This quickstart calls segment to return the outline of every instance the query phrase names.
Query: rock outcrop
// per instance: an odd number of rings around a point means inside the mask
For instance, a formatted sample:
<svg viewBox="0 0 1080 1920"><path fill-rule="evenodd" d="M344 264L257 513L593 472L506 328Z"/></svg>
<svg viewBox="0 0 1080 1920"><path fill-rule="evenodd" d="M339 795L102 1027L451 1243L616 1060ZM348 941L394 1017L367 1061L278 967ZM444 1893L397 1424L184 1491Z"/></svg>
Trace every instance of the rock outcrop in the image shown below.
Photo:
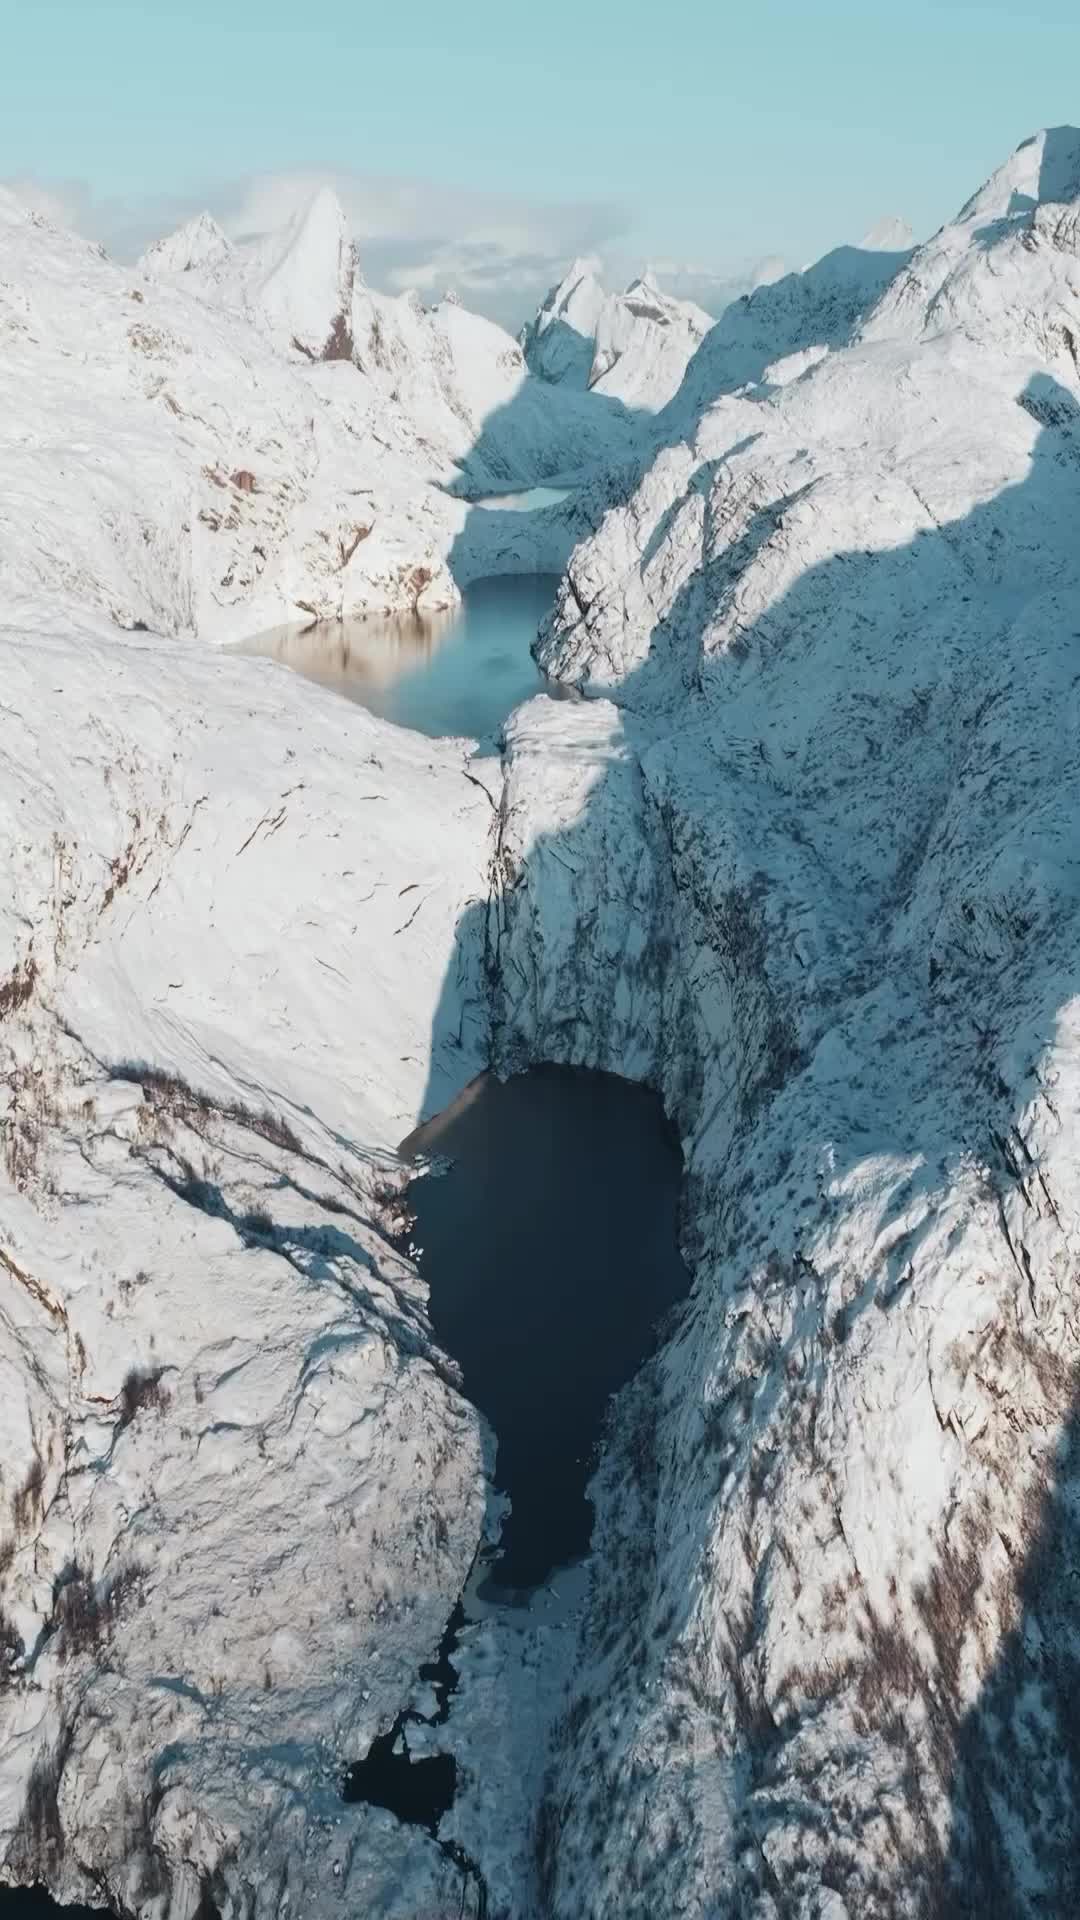
<svg viewBox="0 0 1080 1920"><path fill-rule="evenodd" d="M339 1832L343 1771L394 1718L453 1611L484 1520L483 1435L427 1329L424 1286L391 1241L399 1176L387 1148L487 1056L480 945L465 968L451 1075L429 1065L429 1037L456 924L484 883L490 802L463 774L461 748L387 728L293 677L162 640L135 647L87 624L64 637L0 636L5 691L0 733L3 882L0 918L0 1379L0 1622L0 1878L47 1882L57 1894L133 1913L231 1911L406 1912L456 1901L459 1877L420 1832L411 1848L388 1813L357 1807Z"/></svg>

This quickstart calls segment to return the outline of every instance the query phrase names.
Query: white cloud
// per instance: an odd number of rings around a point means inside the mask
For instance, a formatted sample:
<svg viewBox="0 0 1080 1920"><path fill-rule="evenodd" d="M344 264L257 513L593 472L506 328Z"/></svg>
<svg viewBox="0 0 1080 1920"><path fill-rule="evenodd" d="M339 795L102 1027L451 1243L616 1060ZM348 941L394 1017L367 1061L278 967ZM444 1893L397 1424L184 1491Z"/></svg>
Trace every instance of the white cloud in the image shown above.
<svg viewBox="0 0 1080 1920"><path fill-rule="evenodd" d="M482 191L446 187L433 182L364 174L326 175L298 174L259 177L211 198L211 209L234 237L270 231L290 217L327 178L340 196L355 236L365 277L373 286L395 292L411 287L433 296L453 288L465 301L515 327L528 316L574 255L604 249L627 230L625 209L601 202L544 203Z"/></svg>
<svg viewBox="0 0 1080 1920"><path fill-rule="evenodd" d="M602 279L612 288L627 284L646 263L633 249L631 217L625 207L603 202L544 203L488 191L456 188L431 181L366 174L289 173L266 175L210 187L201 193L122 199L98 199L85 182L14 179L3 183L51 219L101 242L118 260L134 259L148 244L205 207L238 239L275 230L301 208L320 185L331 183L342 200L358 246L364 276L374 287L396 293L412 287L433 298L452 288L467 303L516 331L576 256L595 256ZM660 284L716 314L733 298L783 270L782 261L728 265L653 263Z"/></svg>
<svg viewBox="0 0 1080 1920"><path fill-rule="evenodd" d="M86 182L64 181L43 182L30 176L22 175L4 178L0 184L11 192L25 205L42 215L56 226L73 228L81 232L86 232L86 220L91 198Z"/></svg>
<svg viewBox="0 0 1080 1920"><path fill-rule="evenodd" d="M677 297L695 302L716 316L733 300L777 279L789 270L787 263L778 255L769 255L758 260L733 263L721 268L666 259L649 261L650 271L664 289Z"/></svg>

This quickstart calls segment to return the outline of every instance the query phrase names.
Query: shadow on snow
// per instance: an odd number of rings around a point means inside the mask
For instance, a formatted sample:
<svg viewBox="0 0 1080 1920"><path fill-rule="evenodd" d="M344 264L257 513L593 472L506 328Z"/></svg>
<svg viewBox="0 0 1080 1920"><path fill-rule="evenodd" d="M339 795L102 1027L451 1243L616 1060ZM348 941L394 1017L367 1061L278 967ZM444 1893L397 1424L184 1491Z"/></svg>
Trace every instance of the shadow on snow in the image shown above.
<svg viewBox="0 0 1080 1920"><path fill-rule="evenodd" d="M1023 830L1023 859L1032 874L1051 856L1056 828L1035 809L1017 825L1016 787L998 799L994 759L1043 750L1031 726L1068 724L1054 702L1073 698L1080 654L1070 625L1023 633L1023 605L1059 585L1037 557L1046 516L1080 520L1080 407L1049 375L1036 375L1019 400L1041 427L1025 481L891 551L842 553L811 568L724 655L702 662L696 636L776 529L778 508L768 507L735 548L696 576L650 643L659 656L684 647L683 677L701 712L656 750L676 766L691 732L716 783L702 802L703 870L688 855L670 893L659 871L632 908L663 947L675 932L672 915L715 956L709 1029L698 1031L699 1073L673 1092L662 1033L641 1033L634 1074L666 1092L686 1139L726 1125L730 1156L713 1192L694 1196L719 1219L753 1158L756 1114L808 1085L817 1043L863 994L892 992L939 1101L921 1097L899 1113L863 1100L857 1084L836 1091L853 1166L873 1152L922 1153L939 1173L975 1144L987 1151L999 1193L1007 1197L1021 1177L1007 1147L1036 1088L1031 1063L1062 1005L1080 986L1073 927L1034 900L988 931L977 902L945 901L932 944L904 948L903 923L949 800L966 780L974 869L991 860L1003 835ZM781 1755L793 1736L764 1697L727 1749L735 1816L732 1873L757 1875L718 1914L766 1890L782 1916L802 1911L763 1864L762 1837L789 1821L834 1824L826 1886L876 1900L881 1915L1062 1916L1080 1911L1080 1459L1073 1373L1046 1355L1036 1362L1063 1434L1054 1465L1017 1513L1006 1551L1016 1570L998 1644L973 1706L963 1692L959 1647L977 1625L984 1546L966 1558L954 1544L956 1514L916 1607L929 1620L932 1652L867 1631L863 1675L891 1644L878 1720L902 1745L917 1842L893 1840L878 1880L862 1820L821 1803L792 1758L791 1800L776 1797ZM633 748L601 764L581 815L556 835L540 835L516 871L496 846L493 898L463 915L433 1026L425 1117L441 1109L466 1077L461 1036L494 1009L491 1055L502 1066L549 1060L618 1070L634 1021L598 930L620 876L615 844L638 773ZM796 996L770 965L771 946L785 929L780 846L793 873L821 900L822 954ZM567 1774L590 1748L587 1702L549 1798L539 1873L544 1903L568 1913L574 1897L560 1881L559 1833L588 1784ZM831 713L846 762L837 768L815 845L803 840L799 817L813 742L799 709ZM575 918L562 952L541 948L530 980L505 942L516 914L554 926L569 904ZM895 796L884 844L860 846L860 821L870 789ZM663 1563L667 1503L654 1501L649 1579L636 1604L648 1617ZM951 1838L944 1853L926 1809L928 1773L952 1807ZM743 1276L731 1252L695 1291L738 1292ZM902 1287L878 1298L871 1280L845 1318L844 1339L873 1303L890 1310ZM664 1866L666 1897L675 1905L681 1870L693 1887L693 1848ZM670 1020L680 992L675 979L649 1005ZM822 1141L830 1137L829 1090L814 1084ZM748 1464L734 1407L728 1440L744 1475ZM786 683L789 703L777 741L771 696ZM925 1739L904 1727L911 1705L926 1709ZM734 1088L726 1120L711 1097L720 1079ZM691 1602L684 1594L667 1623L673 1645ZM563 973L568 996L560 1008L544 970ZM837 1698L864 1683L839 1670L832 1681ZM992 713L1005 730L996 748L984 730ZM966 1105L971 1129L960 1138L954 1116ZM632 708L636 674L615 695ZM815 1309L824 1347L824 1284ZM559 752L593 755L570 737ZM1061 777L1076 778L1066 752ZM896 644L910 630L923 644Z"/></svg>

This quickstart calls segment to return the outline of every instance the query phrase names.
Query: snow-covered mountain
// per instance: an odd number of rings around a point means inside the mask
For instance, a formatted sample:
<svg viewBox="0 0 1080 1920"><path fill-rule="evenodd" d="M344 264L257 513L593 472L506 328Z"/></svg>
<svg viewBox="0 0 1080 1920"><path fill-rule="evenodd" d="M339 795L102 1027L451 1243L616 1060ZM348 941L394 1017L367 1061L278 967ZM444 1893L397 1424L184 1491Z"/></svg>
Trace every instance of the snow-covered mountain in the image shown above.
<svg viewBox="0 0 1080 1920"><path fill-rule="evenodd" d="M635 280L622 293L606 294L590 261L576 260L557 287L551 290L533 322L522 333L522 346L529 369L546 381L598 392L638 409L655 412L675 394L692 354L713 324L711 317L695 304L664 293L649 272Z"/></svg>
<svg viewBox="0 0 1080 1920"><path fill-rule="evenodd" d="M910 251L915 246L915 235L909 221L898 215L885 215L872 224L858 244L860 249L893 253Z"/></svg>
<svg viewBox="0 0 1080 1920"><path fill-rule="evenodd" d="M233 245L206 211L148 249L138 264L141 277L171 283L180 275L188 276L185 290L221 307L238 309L263 322L281 343L291 345L313 360L351 358L351 309L358 264L343 209L333 189L321 187L282 230L240 245Z"/></svg>
<svg viewBox="0 0 1080 1920"><path fill-rule="evenodd" d="M206 214L147 252L140 264L145 276L176 285L178 265L184 288L266 330L278 350L297 350L312 361L350 361L380 389L390 409L401 409L431 450L465 467L465 488L479 493L517 484L523 477L593 469L599 461L624 458L634 441L634 428L614 395L610 407L587 406L573 390L553 394L530 380L520 346L496 324L466 310L453 295L426 307L415 292L385 296L364 284L343 208L331 188L321 188L284 231L230 245Z"/></svg>
<svg viewBox="0 0 1080 1920"><path fill-rule="evenodd" d="M1080 879L1075 637L1080 625L1080 377L1070 342L1080 321L1075 243L1080 133L1060 131L1033 142L932 242L899 264L850 345L835 306L827 356L794 378L715 397L573 559L543 654L549 670L610 693L624 714L614 731L601 702L579 709L578 816L510 849L511 953L545 952L545 995L521 997L508 959L502 1017L508 1051L633 1065L665 1089L687 1144L699 1281L686 1321L627 1402L603 1470L602 1577L547 1803L549 1912L749 1916L1072 1912L1079 1896L1071 1679L1080 1650L1070 1583L1076 1550L1076 1282ZM526 712L510 744L508 819L552 816L539 727ZM631 929L643 964L621 1009L610 985ZM841 282L851 325L870 291L856 261ZM763 330L760 356L813 342ZM565 1026L570 986L589 1016Z"/></svg>
<svg viewBox="0 0 1080 1920"><path fill-rule="evenodd" d="M959 333L1003 352L1039 352L1057 369L1075 366L1077 261L1080 254L1080 144L1073 128L1053 128L1025 143L944 228L913 253L903 272L896 276L864 323L862 334L868 341L895 336L914 339Z"/></svg>
<svg viewBox="0 0 1080 1920"><path fill-rule="evenodd" d="M216 267L223 267L234 259L234 250L228 238L216 220L206 210L151 246L139 261L139 269L143 275L157 277L186 273L201 275Z"/></svg>
<svg viewBox="0 0 1080 1920"><path fill-rule="evenodd" d="M56 230L0 194L0 307L5 485L0 506L0 571L7 605L36 623L44 599L102 611L119 625L229 639L303 617L335 617L361 609L451 605L470 570L498 570L489 529L481 556L472 560L468 509L448 492L483 495L627 457L634 425L620 405L550 388L528 377L518 346L495 326L447 302L428 314L411 295L389 301L362 286L336 201L323 194L285 236L239 248L202 219L147 254L140 270L123 271L77 237Z"/></svg>
<svg viewBox="0 0 1080 1920"><path fill-rule="evenodd" d="M628 405L656 413L676 391L691 357L713 324L712 317L694 303L667 296L647 273L620 293L606 300L597 321L593 364L590 376L590 390L621 399Z"/></svg>
<svg viewBox="0 0 1080 1920"><path fill-rule="evenodd" d="M829 351L848 344L858 324L912 256L910 246L896 252L866 243L859 247L841 246L800 272L787 274L755 289L726 308L687 365L685 377L662 416L661 431L665 438L680 439L693 432L694 424L718 396L761 381L767 374L773 385L794 379ZM885 238L900 237L894 231Z"/></svg>
<svg viewBox="0 0 1080 1920"><path fill-rule="evenodd" d="M341 290L331 263L258 312L249 255L201 230L135 278L3 203L3 348L0 1036L6 1091L0 1177L2 1431L0 1837L1 1874L137 1914L400 1919L477 1904L457 1862L479 1862L494 1913L520 1920L841 1920L985 1910L1030 1920L1080 1909L1080 1791L1075 1754L1080 1046L1077 641L1080 630L1080 132L1058 128L1028 144L923 248L845 248L728 310L647 432L599 393L527 376L481 322L352 289L350 359L309 358ZM482 1534L486 1435L430 1337L418 1276L386 1240L399 1176L387 1148L492 1060L601 1066L659 1088L684 1145L690 1301L616 1405L594 1485L597 1521L584 1602L560 1620L479 1618L460 1638L458 1690L439 1741L457 1757L458 1796L437 1837L338 1798L340 1767L411 1700ZM575 434L594 434L595 485L541 650L546 668L593 699L530 702L510 720L503 758L465 766L463 742L416 740L262 663L215 656L192 638L304 595L397 592L422 551L447 580L466 509L442 492L475 432L530 476ZM264 560L232 600L219 552Z"/></svg>

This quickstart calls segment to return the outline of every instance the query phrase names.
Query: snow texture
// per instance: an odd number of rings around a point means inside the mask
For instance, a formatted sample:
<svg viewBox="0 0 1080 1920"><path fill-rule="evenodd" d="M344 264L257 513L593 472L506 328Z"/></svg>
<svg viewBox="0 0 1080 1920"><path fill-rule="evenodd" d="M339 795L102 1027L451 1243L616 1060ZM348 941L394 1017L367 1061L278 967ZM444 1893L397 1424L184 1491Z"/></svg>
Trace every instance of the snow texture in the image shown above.
<svg viewBox="0 0 1080 1920"><path fill-rule="evenodd" d="M636 418L554 362L533 382L482 321L352 289L350 360L311 359L341 288L326 207L289 241L323 263L255 311L256 274L201 227L137 281L3 203L4 417L0 1031L7 1087L0 1214L3 1467L0 1851L4 1873L146 1917L361 1913L390 1920L477 1908L448 1845L481 1865L491 1920L886 1920L996 1912L1028 1920L1080 1909L1076 1568L1080 1062L1077 637L1080 632L1080 133L1054 128L1026 146L924 247L846 249L737 303L701 341L673 398ZM585 1592L514 1617L478 1610L455 1655L462 1678L446 1725L416 1738L457 1756L459 1792L438 1839L336 1797L341 1767L412 1698L487 1525L484 1433L430 1339L418 1277L386 1238L400 1176L389 1150L414 1119L443 1107L491 1056L504 1069L555 1059L620 1071L659 1089L684 1141L690 1300L616 1404L594 1481L597 1521ZM194 638L251 629L296 592L370 605L440 583L468 546L524 565L534 516L471 512L445 490L506 463L531 485L577 456L596 476L535 538L580 536L540 647L545 669L594 697L529 703L509 721L502 763L393 730L265 663L217 656ZM542 334L596 301L583 271ZM335 571L333 540L370 516L374 530Z"/></svg>

